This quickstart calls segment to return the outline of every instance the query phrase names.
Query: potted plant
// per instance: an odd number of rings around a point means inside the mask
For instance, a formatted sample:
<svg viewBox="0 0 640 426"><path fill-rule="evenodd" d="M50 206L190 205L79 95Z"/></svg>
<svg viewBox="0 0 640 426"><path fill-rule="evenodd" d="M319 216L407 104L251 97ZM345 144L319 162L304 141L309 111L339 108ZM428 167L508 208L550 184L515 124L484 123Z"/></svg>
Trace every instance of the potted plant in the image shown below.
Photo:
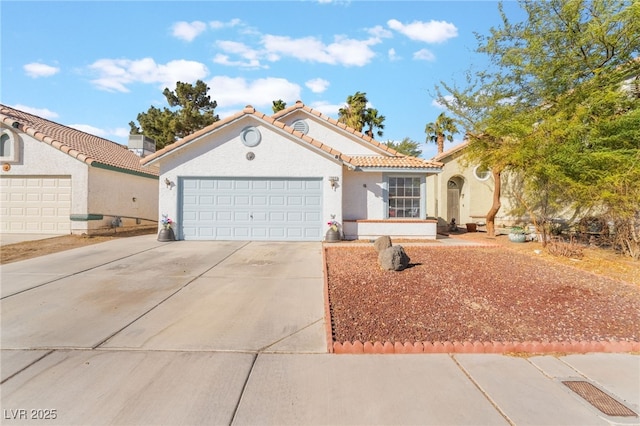
<svg viewBox="0 0 640 426"><path fill-rule="evenodd" d="M512 242L522 243L526 241L526 233L523 227L519 226L514 226L510 228L510 231L508 235L509 240Z"/></svg>
<svg viewBox="0 0 640 426"><path fill-rule="evenodd" d="M162 242L175 241L176 239L175 234L172 228L173 223L174 224L173 220L169 218L167 214L163 214L161 221L162 228L158 235L158 241Z"/></svg>
<svg viewBox="0 0 640 426"><path fill-rule="evenodd" d="M326 233L325 237L326 241L331 242L340 241L341 239L339 227L339 223L335 220L335 215L331 215L332 219L328 222L329 228Z"/></svg>

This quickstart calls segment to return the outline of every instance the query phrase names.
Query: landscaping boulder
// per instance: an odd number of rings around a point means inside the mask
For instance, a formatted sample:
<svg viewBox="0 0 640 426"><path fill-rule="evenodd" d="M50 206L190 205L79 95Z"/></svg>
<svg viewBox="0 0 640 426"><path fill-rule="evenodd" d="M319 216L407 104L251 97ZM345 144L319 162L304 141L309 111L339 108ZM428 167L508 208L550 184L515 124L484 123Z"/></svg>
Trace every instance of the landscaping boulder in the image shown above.
<svg viewBox="0 0 640 426"><path fill-rule="evenodd" d="M382 236L378 238L377 238L374 243L374 247L378 253L379 254L386 249L393 246L390 237L388 236Z"/></svg>
<svg viewBox="0 0 640 426"><path fill-rule="evenodd" d="M381 268L385 270L390 270L399 271L403 270L408 267L410 260L409 256L407 255L402 246L391 246L379 252L378 259Z"/></svg>

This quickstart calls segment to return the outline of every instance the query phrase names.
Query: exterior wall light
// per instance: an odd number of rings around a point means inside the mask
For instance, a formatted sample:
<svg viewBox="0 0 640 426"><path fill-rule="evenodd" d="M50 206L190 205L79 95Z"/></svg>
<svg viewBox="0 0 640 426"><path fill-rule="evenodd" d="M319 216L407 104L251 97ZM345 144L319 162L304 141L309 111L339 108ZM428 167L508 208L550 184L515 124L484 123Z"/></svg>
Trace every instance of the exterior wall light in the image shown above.
<svg viewBox="0 0 640 426"><path fill-rule="evenodd" d="M328 179L330 183L332 190L333 188L334 192L337 186L338 180L339 182L339 177L335 176L330 176Z"/></svg>

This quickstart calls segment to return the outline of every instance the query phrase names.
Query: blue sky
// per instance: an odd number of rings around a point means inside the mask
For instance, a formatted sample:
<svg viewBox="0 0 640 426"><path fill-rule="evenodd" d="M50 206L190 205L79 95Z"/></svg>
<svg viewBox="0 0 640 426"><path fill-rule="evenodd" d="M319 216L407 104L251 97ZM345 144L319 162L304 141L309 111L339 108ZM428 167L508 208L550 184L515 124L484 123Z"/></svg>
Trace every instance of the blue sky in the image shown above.
<svg viewBox="0 0 640 426"><path fill-rule="evenodd" d="M491 27L501 24L496 1L190 1L67 1L0 1L1 29L1 103L126 145L130 121L153 105L160 108L168 106L162 92L166 86L174 91L176 81L191 82L201 79L210 86L209 96L219 104L215 112L223 118L250 104L263 113L272 114L272 100L283 99L289 107L298 100L334 118L349 95L365 91L372 107L387 118L380 141L410 139L422 143L423 157L430 158L436 153L435 144L425 144L424 127L443 111L433 100L434 88L440 81L463 83L466 70L486 67L486 58L473 53L477 45L474 32L487 35ZM515 2L507 1L504 8L511 19L522 19L522 13Z"/></svg>

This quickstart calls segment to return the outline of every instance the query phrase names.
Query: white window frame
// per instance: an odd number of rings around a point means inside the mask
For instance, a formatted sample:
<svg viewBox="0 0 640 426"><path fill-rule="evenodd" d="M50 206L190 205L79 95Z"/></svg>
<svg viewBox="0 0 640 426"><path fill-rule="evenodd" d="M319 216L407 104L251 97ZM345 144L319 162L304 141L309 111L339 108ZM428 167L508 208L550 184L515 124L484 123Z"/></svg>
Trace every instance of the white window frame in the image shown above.
<svg viewBox="0 0 640 426"><path fill-rule="evenodd" d="M385 210L384 217L388 219L401 219L414 220L423 219L426 214L426 178L424 175L414 174L385 174L384 178L385 200L384 206ZM419 183L418 210L415 216L395 216L391 214L390 180L399 178L412 179L418 179Z"/></svg>
<svg viewBox="0 0 640 426"><path fill-rule="evenodd" d="M480 165L479 165L475 167L474 166L473 173L474 177L478 180L481 181L485 181L491 178L491 171L490 169ZM479 175L478 170L482 167L486 168L486 175L484 176Z"/></svg>
<svg viewBox="0 0 640 426"><path fill-rule="evenodd" d="M18 140L14 133L7 129L3 129L0 134L2 139L6 137L9 139L5 140L0 140L0 143L4 145L4 147L9 146L10 151L8 155L0 155L0 162L7 163L14 163L19 161L20 156Z"/></svg>

